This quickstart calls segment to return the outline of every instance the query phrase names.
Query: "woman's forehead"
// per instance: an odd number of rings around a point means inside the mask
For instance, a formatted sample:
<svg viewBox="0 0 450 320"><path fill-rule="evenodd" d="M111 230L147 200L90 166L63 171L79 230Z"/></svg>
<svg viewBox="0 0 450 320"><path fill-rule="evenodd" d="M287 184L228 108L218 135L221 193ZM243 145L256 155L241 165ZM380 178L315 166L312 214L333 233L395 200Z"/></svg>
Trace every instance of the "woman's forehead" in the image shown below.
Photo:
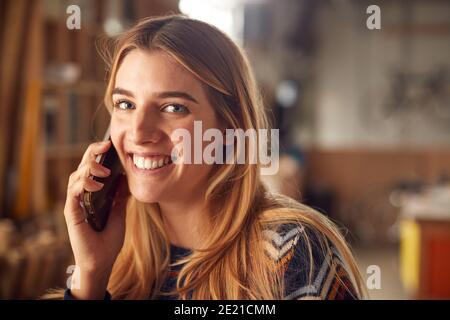
<svg viewBox="0 0 450 320"><path fill-rule="evenodd" d="M187 91L200 96L204 97L204 92L202 84L194 75L180 64L171 56L159 50L149 50L135 49L128 53L124 58L118 69L115 79L115 87L120 87L138 94L136 91L154 92L165 91Z"/></svg>

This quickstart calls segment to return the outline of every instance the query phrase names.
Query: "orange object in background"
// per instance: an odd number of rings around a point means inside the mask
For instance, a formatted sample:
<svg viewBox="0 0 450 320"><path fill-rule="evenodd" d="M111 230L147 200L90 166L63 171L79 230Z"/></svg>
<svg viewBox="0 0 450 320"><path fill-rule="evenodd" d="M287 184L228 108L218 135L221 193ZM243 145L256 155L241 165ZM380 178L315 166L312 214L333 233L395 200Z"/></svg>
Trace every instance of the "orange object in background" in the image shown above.
<svg viewBox="0 0 450 320"><path fill-rule="evenodd" d="M450 221L448 222L419 222L421 225L423 237L422 244L422 264L423 268L421 274L422 279L419 294L419 298L446 299L450 299Z"/></svg>
<svg viewBox="0 0 450 320"><path fill-rule="evenodd" d="M442 201L433 201L425 195L422 197L417 197L406 202L402 212L403 218L401 225L401 273L403 284L413 299L450 299L450 206ZM450 190L443 190L446 194Z"/></svg>

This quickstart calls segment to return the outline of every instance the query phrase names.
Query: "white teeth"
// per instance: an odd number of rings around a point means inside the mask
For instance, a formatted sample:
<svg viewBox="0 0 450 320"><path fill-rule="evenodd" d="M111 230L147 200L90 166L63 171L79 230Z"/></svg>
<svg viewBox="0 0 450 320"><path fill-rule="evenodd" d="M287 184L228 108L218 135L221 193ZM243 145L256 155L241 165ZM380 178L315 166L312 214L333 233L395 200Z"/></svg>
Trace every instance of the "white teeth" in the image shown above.
<svg viewBox="0 0 450 320"><path fill-rule="evenodd" d="M145 168L144 163L145 165L145 159L143 157L139 157L137 160L137 166L140 168Z"/></svg>
<svg viewBox="0 0 450 320"><path fill-rule="evenodd" d="M162 158L151 160L153 159L133 155L133 161L136 166L137 167L141 169L145 169L149 170L158 168L162 167L166 165L170 162L170 158L168 156L160 157Z"/></svg>
<svg viewBox="0 0 450 320"><path fill-rule="evenodd" d="M152 167L151 163L152 163L150 159L145 159L145 169L151 169Z"/></svg>

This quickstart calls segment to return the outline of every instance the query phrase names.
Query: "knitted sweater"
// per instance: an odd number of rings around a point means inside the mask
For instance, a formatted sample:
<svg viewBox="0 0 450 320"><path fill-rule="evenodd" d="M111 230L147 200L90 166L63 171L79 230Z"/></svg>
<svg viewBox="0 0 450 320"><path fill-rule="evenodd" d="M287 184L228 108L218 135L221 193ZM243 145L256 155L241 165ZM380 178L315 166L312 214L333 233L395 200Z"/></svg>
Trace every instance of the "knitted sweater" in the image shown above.
<svg viewBox="0 0 450 320"><path fill-rule="evenodd" d="M284 275L285 284L284 299L288 300L297 299L325 299L338 300L359 298L356 293L349 277L349 273L339 253L333 245L329 242L331 250L328 255L323 250L318 237L311 229L293 224L280 225L277 231L269 230L264 231L266 253L273 259L275 268L277 272L281 271ZM183 265L169 266L168 274L161 288L161 292L169 292L175 288L178 274ZM171 264L192 253L190 249L170 245L170 258ZM178 298L175 296L159 295L159 299L165 300ZM73 299L68 288L64 298L69 300ZM309 282L311 258L313 265L311 282ZM104 299L111 299L107 291ZM309 239L309 246L306 237ZM310 256L309 247L311 252Z"/></svg>

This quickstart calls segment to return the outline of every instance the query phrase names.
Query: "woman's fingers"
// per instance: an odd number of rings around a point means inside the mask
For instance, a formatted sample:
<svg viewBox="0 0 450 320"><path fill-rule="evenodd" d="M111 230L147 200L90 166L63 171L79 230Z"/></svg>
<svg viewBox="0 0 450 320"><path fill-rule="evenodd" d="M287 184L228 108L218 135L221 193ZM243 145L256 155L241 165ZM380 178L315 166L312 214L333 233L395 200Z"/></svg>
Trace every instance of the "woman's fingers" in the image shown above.
<svg viewBox="0 0 450 320"><path fill-rule="evenodd" d="M78 223L83 220L84 222L84 214L81 207L81 202L84 191L95 192L100 190L103 188L104 184L93 179L93 177L106 177L110 175L110 170L95 161L95 156L105 152L110 148L111 141L104 142L97 142L90 145L84 154L81 162L76 171L71 174L69 178L68 184L66 204L64 212L67 218L74 223Z"/></svg>
<svg viewBox="0 0 450 320"><path fill-rule="evenodd" d="M83 194L86 189L86 191L95 192L100 190L103 188L104 184L94 180L88 177L81 177L78 181L74 182L68 189L67 194L68 200L67 198L66 205L65 214L69 216L75 223L81 220L85 221L84 220L84 214L81 208L80 200L82 201Z"/></svg>
<svg viewBox="0 0 450 320"><path fill-rule="evenodd" d="M89 146L84 154L79 167L83 166L83 165L92 160L95 160L96 156L100 154L104 153L109 149L111 145L111 141L110 140L106 141L96 142L89 145Z"/></svg>
<svg viewBox="0 0 450 320"><path fill-rule="evenodd" d="M105 177L109 176L111 172L110 169L98 163L94 160L89 160L88 162L83 165L79 167L80 175L83 177L95 176L98 177Z"/></svg>

